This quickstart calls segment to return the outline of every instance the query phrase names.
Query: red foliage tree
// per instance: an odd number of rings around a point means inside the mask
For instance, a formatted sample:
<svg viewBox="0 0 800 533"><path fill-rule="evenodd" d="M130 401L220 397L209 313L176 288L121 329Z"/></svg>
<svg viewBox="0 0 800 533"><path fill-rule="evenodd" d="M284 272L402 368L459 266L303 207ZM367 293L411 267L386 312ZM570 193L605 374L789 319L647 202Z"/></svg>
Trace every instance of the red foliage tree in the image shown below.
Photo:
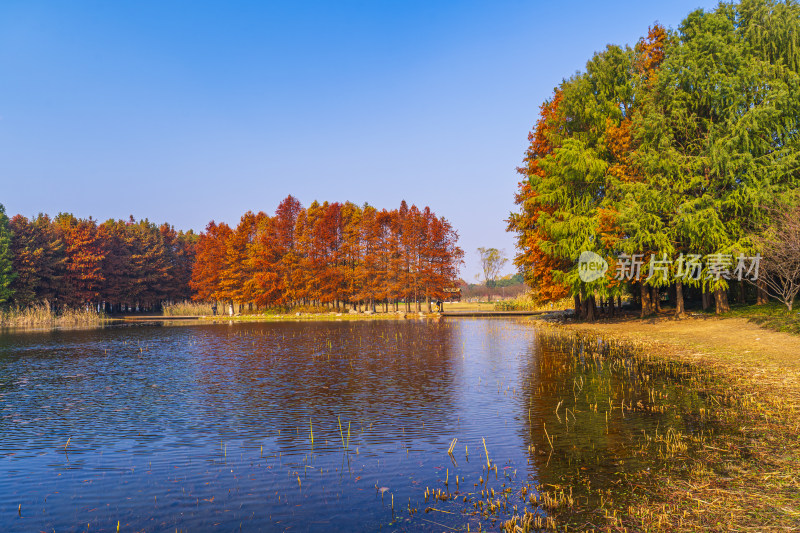
<svg viewBox="0 0 800 533"><path fill-rule="evenodd" d="M227 253L227 240L233 233L230 227L224 223L217 224L212 220L206 228L206 232L200 235L196 249L196 258L192 273L190 285L195 292L193 299L203 301L222 301L224 297L221 286L221 281Z"/></svg>
<svg viewBox="0 0 800 533"><path fill-rule="evenodd" d="M66 260L66 269L65 282L66 292L62 301L68 305L77 307L97 303L104 280L102 264L106 254L105 248L97 230L96 222L91 219L77 219L73 216L68 214L60 214L55 220L55 224L60 227L65 244Z"/></svg>

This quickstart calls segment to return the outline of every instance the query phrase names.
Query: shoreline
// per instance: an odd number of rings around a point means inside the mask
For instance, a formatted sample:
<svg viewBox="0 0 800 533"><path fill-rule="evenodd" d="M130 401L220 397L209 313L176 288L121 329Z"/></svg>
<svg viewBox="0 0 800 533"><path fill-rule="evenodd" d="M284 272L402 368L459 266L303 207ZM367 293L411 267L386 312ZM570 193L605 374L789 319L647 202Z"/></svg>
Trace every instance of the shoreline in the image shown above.
<svg viewBox="0 0 800 533"><path fill-rule="evenodd" d="M771 397L780 401L791 400L795 408L800 410L800 336L772 330L740 317L719 317L711 315L691 317L678 320L666 317L644 319L627 317L595 322L553 322L534 318L530 320L538 327L558 328L565 331L598 336L624 342L657 358L681 361L732 379L752 393Z"/></svg>
<svg viewBox="0 0 800 533"><path fill-rule="evenodd" d="M417 319L428 320L440 320L444 316L438 313L374 313L370 314L362 313L297 313L293 314L253 315L215 316L202 315L192 316L162 316L158 315L113 317L103 317L92 323L63 324L53 323L33 323L17 325L0 325L0 334L20 332L39 332L96 329L117 325L139 325L169 322L173 325L184 325L241 322L273 322L304 321L311 322L315 321L324 322L340 321L411 320Z"/></svg>
<svg viewBox="0 0 800 533"><path fill-rule="evenodd" d="M528 321L543 333L603 341L655 362L684 364L688 375L699 372L707 377L709 386L695 390L699 395L720 398L719 413L734 429L730 435L720 436L714 446L701 445L692 455L684 458L679 468L634 476L627 483L636 503L624 509L610 506L603 509L606 523L598 529L610 531L728 531L733 530L798 531L800 522L800 337L767 329L741 318L705 317L678 320L663 318L647 319L621 318L595 323L554 323L534 318ZM682 436L682 442L690 442L694 437Z"/></svg>

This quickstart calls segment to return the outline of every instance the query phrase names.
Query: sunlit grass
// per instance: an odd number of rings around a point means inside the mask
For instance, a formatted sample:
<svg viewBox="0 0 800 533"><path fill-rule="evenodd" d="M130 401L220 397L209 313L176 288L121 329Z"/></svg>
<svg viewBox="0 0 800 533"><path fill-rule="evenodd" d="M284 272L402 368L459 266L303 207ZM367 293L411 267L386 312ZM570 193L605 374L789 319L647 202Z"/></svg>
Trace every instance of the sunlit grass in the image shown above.
<svg viewBox="0 0 800 533"><path fill-rule="evenodd" d="M212 315L212 304L204 302L185 301L172 304L167 304L162 307L164 316L199 316Z"/></svg>
<svg viewBox="0 0 800 533"><path fill-rule="evenodd" d="M574 308L574 301L570 298L566 298L553 302L542 302L528 296L523 296L513 300L507 300L499 301L494 304L494 310L503 311L562 311Z"/></svg>
<svg viewBox="0 0 800 533"><path fill-rule="evenodd" d="M789 312L782 303L772 301L762 305L752 305L732 306L731 312L725 316L745 318L750 321L763 327L774 330L795 334L800 334L800 314L796 311Z"/></svg>
<svg viewBox="0 0 800 533"><path fill-rule="evenodd" d="M26 307L13 307L0 310L0 327L59 327L82 326L100 325L108 320L106 316L91 309L65 309L58 311L53 311L47 301Z"/></svg>

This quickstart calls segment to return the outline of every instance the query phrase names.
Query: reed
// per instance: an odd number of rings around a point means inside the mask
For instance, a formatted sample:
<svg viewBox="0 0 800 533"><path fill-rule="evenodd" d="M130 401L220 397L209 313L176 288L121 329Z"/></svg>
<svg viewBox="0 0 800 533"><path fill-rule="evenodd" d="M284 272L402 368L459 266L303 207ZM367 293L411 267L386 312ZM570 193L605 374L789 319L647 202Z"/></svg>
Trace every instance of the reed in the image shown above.
<svg viewBox="0 0 800 533"><path fill-rule="evenodd" d="M99 325L109 321L106 316L93 310L66 308L55 312L47 301L25 307L10 307L0 310L0 327L74 327Z"/></svg>
<svg viewBox="0 0 800 533"><path fill-rule="evenodd" d="M452 455L456 444L458 439L456 438L454 438L451 442L450 446L449 446L447 454Z"/></svg>
<svg viewBox="0 0 800 533"><path fill-rule="evenodd" d="M541 302L527 295L511 300L503 300L499 301L494 304L494 309L498 311L561 311L573 308L574 304L572 300L567 298L554 302Z"/></svg>
<svg viewBox="0 0 800 533"><path fill-rule="evenodd" d="M211 303L204 302L182 301L162 306L163 316L211 316L213 313ZM221 305L218 310L218 314L223 314Z"/></svg>

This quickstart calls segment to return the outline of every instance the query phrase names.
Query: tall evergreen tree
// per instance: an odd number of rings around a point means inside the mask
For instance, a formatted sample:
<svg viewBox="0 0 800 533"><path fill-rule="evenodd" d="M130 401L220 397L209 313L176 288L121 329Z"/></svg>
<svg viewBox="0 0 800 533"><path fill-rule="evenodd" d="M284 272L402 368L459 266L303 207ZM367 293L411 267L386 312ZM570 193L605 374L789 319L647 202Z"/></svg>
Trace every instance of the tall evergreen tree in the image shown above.
<svg viewBox="0 0 800 533"><path fill-rule="evenodd" d="M12 297L13 293L12 283L15 277L13 270L13 259L11 253L11 241L12 235L8 218L5 212L4 206L0 203L0 304L4 303Z"/></svg>

